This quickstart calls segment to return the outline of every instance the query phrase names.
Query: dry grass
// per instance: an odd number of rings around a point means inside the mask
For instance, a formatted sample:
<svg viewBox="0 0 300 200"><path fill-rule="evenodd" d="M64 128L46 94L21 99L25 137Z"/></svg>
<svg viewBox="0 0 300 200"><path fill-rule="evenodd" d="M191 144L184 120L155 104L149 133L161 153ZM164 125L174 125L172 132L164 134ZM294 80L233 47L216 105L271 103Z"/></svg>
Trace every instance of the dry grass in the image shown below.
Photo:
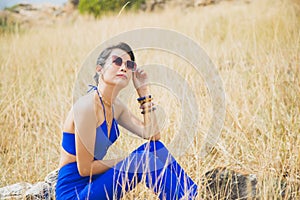
<svg viewBox="0 0 300 200"><path fill-rule="evenodd" d="M199 136L183 157L177 159L196 182L200 183L200 176L206 171L217 166L227 166L257 174L261 190L260 195L262 199L275 199L279 190L278 183L284 173L288 172L288 190L299 198L296 187L299 183L300 169L300 75L300 4L295 1L254 0L249 3L239 2L224 2L217 5L183 11L174 9L155 13L137 13L133 14L123 13L118 17L111 16L97 20L80 18L73 22L66 22L49 27L34 27L28 30L11 34L2 34L0 38L1 49L0 60L1 65L0 86L0 122L1 126L0 145L0 187L18 182L36 182L42 180L48 172L57 168L60 150L61 128L65 117L72 104L72 88L81 65L89 52L102 42L119 33L133 29L152 26L176 30L188 36L200 44L218 67L226 92L226 118L222 133L221 147L217 147L215 153L211 154L204 160L198 158L203 134L207 129L211 114L211 101L203 80L195 78L192 68L178 58L167 59L168 53L158 54L154 52L146 53L142 51L137 53L138 62L144 64L154 62L174 66L182 76L186 77L198 99L201 116ZM178 100L171 94L160 95L159 88L153 87L153 92L157 102L163 106L169 118L164 129L163 139L167 144L174 132L180 128L180 111ZM115 145L121 145L124 151L129 151L144 141L124 135ZM140 199L149 198L149 192L142 184L127 195L127 199ZM134 92L132 94L134 112L138 113Z"/></svg>

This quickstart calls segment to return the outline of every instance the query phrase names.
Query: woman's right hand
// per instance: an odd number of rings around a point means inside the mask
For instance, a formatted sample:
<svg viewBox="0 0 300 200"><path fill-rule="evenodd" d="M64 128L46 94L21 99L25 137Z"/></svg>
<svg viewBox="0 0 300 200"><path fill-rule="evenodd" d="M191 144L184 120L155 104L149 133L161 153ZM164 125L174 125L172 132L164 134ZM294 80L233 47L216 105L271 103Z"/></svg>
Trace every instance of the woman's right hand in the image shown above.
<svg viewBox="0 0 300 200"><path fill-rule="evenodd" d="M133 73L133 82L134 86L137 91L139 95L140 96L144 96L149 95L148 79L148 75L144 70L144 69L139 68L134 72Z"/></svg>

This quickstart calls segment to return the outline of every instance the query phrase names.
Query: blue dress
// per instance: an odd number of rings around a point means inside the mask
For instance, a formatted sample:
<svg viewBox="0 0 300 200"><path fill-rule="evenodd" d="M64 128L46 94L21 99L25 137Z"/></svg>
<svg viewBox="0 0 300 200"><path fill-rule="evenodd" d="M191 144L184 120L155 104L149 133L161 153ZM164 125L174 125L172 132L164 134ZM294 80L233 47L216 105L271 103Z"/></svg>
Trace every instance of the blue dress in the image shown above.
<svg viewBox="0 0 300 200"><path fill-rule="evenodd" d="M89 199L93 200L116 199L120 199L126 192L131 190L145 177L146 186L156 193L160 199L172 200L179 199L184 196L190 199L194 199L197 195L197 186L192 180L184 171L167 149L161 141L149 141L135 150L126 158L105 172L101 174L89 176L80 176L77 166L77 162L67 164L60 169L56 186L56 200L78 199L83 200ZM105 120L96 130L96 135L94 155L95 160L102 160L106 154L108 149L117 139L119 135L117 120L113 119L112 126L109 139L107 136L107 128ZM72 133L63 132L62 147L71 154L76 155L75 142L75 135ZM104 106L101 97L99 95L102 104L104 110Z"/></svg>

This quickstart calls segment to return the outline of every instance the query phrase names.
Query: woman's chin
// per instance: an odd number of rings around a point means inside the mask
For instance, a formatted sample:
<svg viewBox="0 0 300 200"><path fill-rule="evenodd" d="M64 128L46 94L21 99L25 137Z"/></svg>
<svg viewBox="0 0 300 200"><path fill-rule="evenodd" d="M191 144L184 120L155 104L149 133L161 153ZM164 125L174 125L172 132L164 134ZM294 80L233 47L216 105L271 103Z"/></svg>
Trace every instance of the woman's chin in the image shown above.
<svg viewBox="0 0 300 200"><path fill-rule="evenodd" d="M115 86L122 89L123 88L124 88L128 85L129 81L128 80L120 79L121 80L117 80L115 83Z"/></svg>

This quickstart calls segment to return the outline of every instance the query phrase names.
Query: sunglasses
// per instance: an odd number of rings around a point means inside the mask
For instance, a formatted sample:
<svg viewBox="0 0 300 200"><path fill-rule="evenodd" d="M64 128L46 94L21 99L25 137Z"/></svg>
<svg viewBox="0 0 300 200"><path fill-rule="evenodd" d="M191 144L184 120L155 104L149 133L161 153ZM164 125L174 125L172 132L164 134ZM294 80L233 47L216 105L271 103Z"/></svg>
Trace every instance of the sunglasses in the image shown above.
<svg viewBox="0 0 300 200"><path fill-rule="evenodd" d="M130 70L135 71L137 66L136 67L136 63L133 61L129 60L128 59L125 63L126 68ZM122 58L118 56L112 55L112 59L114 64L120 67L120 65L121 67L123 63L123 59Z"/></svg>

